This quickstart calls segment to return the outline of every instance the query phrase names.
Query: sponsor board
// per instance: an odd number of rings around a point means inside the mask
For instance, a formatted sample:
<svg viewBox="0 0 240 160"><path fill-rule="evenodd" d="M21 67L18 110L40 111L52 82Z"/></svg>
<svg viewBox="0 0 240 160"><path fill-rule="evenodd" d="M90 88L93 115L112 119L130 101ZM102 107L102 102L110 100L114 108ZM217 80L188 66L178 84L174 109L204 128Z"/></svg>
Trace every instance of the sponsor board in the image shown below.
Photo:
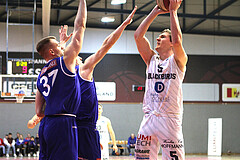
<svg viewBox="0 0 240 160"><path fill-rule="evenodd" d="M222 101L229 102L240 102L240 84L223 84L222 87Z"/></svg>
<svg viewBox="0 0 240 160"><path fill-rule="evenodd" d="M30 77L26 75L26 76L15 75L13 79L13 76L8 78L6 77L1 77L0 83L0 87L1 93L2 91L1 97L6 98L11 98L16 97L13 95L17 93L20 91L24 91L27 98L28 97L35 98L35 94L37 90L37 86L36 82L37 78L35 77ZM95 82L97 95L99 101L115 101L116 97L116 86L115 82ZM11 93L10 95L2 94L4 93Z"/></svg>
<svg viewBox="0 0 240 160"><path fill-rule="evenodd" d="M213 156L221 156L222 148L222 118L209 118L208 121L208 155Z"/></svg>
<svg viewBox="0 0 240 160"><path fill-rule="evenodd" d="M96 86L97 97L99 101L115 101L116 99L116 83L114 82L95 82Z"/></svg>

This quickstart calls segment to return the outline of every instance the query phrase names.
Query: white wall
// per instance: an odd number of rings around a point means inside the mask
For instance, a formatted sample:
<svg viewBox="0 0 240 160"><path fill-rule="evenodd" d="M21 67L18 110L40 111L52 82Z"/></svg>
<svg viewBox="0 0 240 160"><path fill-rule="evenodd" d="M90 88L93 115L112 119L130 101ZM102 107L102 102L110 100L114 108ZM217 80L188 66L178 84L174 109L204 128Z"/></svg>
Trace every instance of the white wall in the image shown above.
<svg viewBox="0 0 240 160"><path fill-rule="evenodd" d="M233 55L240 56L240 37L213 36L183 34L183 44L187 54L192 55ZM32 28L29 26L9 26L9 52L32 52ZM98 50L101 46L104 39L114 30L106 29L99 29L87 28L84 39L83 47L81 51L87 53L92 53ZM138 54L136 46L133 35L135 31L125 31L121 37L118 41L112 48L108 53ZM6 23L0 23L0 51L6 52ZM156 42L159 32L148 32L146 35L150 42L153 47L155 46ZM42 37L42 30L41 25L35 25L35 45ZM58 26L51 26L50 31L50 35L55 35L58 39ZM71 26L69 29L69 34L73 29Z"/></svg>
<svg viewBox="0 0 240 160"><path fill-rule="evenodd" d="M227 103L221 104L211 104L207 103L197 104L188 104L184 103L183 126L183 133L184 137L185 149L186 153L207 153L208 131L208 118L222 118L223 120L222 152L226 154L229 149L233 153L240 153L240 139L239 137L240 133L240 129L239 124L240 118L239 114L240 110L239 104L231 104ZM117 140L127 140L127 139L131 133L137 134L139 127L143 117L142 104L121 104L103 103L103 115L109 118L111 121ZM38 130L38 126L31 130L27 128L27 123L30 118L34 115L34 103L25 103L21 104L11 103L0 103L0 136L2 139L6 133L12 132L14 139L17 131L23 134L25 138L28 132L29 133L34 136L35 136Z"/></svg>

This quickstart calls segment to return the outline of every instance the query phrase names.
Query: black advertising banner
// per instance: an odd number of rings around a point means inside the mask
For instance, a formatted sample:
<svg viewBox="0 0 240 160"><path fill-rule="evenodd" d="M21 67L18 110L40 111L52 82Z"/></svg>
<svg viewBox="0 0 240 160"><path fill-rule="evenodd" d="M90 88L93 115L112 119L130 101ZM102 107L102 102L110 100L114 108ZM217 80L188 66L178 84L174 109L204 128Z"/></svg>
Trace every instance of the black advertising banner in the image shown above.
<svg viewBox="0 0 240 160"><path fill-rule="evenodd" d="M144 91L133 91L133 89L139 86L143 86L145 83L146 66L139 54L107 54L103 59L96 67L94 71L94 78L96 82L116 82L116 100L113 102L123 102L136 103L142 102L143 98ZM217 56L195 55L189 55L188 58L187 69L184 81L184 83L217 83L221 86L222 83L240 83L240 56ZM15 62L12 64L16 65L16 71L22 72L35 73L39 73L39 69L41 69L45 64L39 55L35 54L35 71L31 71L31 66L30 61L27 69L25 63L19 62ZM1 53L3 60L2 73L6 73L5 53ZM12 53L15 57L14 58L18 57L26 58L26 54ZM85 54L79 54L84 60L92 54L87 54L83 53ZM28 53L28 57L27 58L31 58L31 54Z"/></svg>
<svg viewBox="0 0 240 160"><path fill-rule="evenodd" d="M203 55L205 56L195 55L190 55L188 59L187 68L187 70L184 82L189 83L220 83L218 84L227 83L240 83L240 56L209 56Z"/></svg>

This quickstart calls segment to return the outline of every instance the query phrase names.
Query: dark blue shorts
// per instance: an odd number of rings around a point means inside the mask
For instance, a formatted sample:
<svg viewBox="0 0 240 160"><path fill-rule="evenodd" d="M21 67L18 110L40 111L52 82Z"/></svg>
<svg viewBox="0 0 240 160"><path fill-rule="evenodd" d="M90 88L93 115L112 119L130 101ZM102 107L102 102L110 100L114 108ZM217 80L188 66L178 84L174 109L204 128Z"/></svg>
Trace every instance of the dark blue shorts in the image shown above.
<svg viewBox="0 0 240 160"><path fill-rule="evenodd" d="M96 129L96 124L94 128L94 125L79 125L78 123L78 155L79 159L96 160L101 160L101 156L100 141L99 133Z"/></svg>
<svg viewBox="0 0 240 160"><path fill-rule="evenodd" d="M39 128L39 133L40 151L39 160L76 160L78 159L78 155L77 153L78 149L77 144L77 129L76 124L75 117L65 116L53 116L49 117L47 116L42 120L40 125Z"/></svg>

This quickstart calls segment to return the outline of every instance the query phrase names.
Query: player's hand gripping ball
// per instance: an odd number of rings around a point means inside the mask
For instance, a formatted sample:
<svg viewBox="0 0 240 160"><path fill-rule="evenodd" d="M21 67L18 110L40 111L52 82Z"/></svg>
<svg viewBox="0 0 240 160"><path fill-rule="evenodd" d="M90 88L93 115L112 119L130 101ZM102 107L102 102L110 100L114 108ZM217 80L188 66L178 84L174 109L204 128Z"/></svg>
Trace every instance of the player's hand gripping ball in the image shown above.
<svg viewBox="0 0 240 160"><path fill-rule="evenodd" d="M161 10L165 11L169 11L170 0L156 0L158 6Z"/></svg>

